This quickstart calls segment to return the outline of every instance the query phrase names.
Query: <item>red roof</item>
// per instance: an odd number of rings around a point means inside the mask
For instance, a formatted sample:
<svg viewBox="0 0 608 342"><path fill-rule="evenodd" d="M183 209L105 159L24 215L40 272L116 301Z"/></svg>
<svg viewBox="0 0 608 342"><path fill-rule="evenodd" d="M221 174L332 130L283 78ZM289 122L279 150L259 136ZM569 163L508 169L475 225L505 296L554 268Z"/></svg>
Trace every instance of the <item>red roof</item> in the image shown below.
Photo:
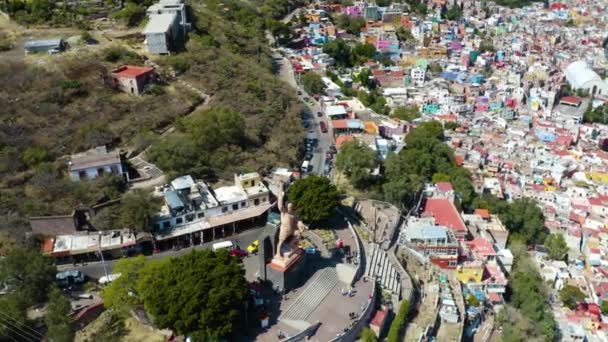
<svg viewBox="0 0 608 342"><path fill-rule="evenodd" d="M464 162L464 156L459 155L455 155L454 158L455 164L459 166L462 166Z"/></svg>
<svg viewBox="0 0 608 342"><path fill-rule="evenodd" d="M42 246L41 245L41 250L43 254L49 254L53 252L54 244L54 240L53 238L49 238L45 240L44 239Z"/></svg>
<svg viewBox="0 0 608 342"><path fill-rule="evenodd" d="M117 75L122 77L135 78L151 72L154 72L155 69L151 67L128 66L127 66L123 66L119 68L112 71L112 74Z"/></svg>
<svg viewBox="0 0 608 342"><path fill-rule="evenodd" d="M573 104L578 106L581 103L582 99L576 96L567 96L560 99L560 102L568 103L569 104Z"/></svg>
<svg viewBox="0 0 608 342"><path fill-rule="evenodd" d="M345 120L333 120L331 121L333 128L340 129L347 129L348 127L347 121Z"/></svg>
<svg viewBox="0 0 608 342"><path fill-rule="evenodd" d="M448 192L453 191L453 187L451 183L449 182L439 182L435 184L437 190L443 193L447 193Z"/></svg>
<svg viewBox="0 0 608 342"><path fill-rule="evenodd" d="M382 310L377 310L374 316L371 321L370 325L378 327L382 327L387 315L387 312Z"/></svg>
<svg viewBox="0 0 608 342"><path fill-rule="evenodd" d="M484 219L486 219L490 218L490 214L488 209L475 209L475 214L479 216Z"/></svg>
<svg viewBox="0 0 608 342"><path fill-rule="evenodd" d="M491 255L496 255L496 253L491 243L491 242L484 238L477 238L475 239L467 242L467 243L473 252L481 257Z"/></svg>
<svg viewBox="0 0 608 342"><path fill-rule="evenodd" d="M440 198L430 198L426 200L423 214L432 214L435 219L435 223L438 225L442 225L453 231L466 231L466 227L460 215L451 200Z"/></svg>
<svg viewBox="0 0 608 342"><path fill-rule="evenodd" d="M344 135L336 137L336 149L340 149L343 144L349 141L353 141L355 140L354 136L350 135Z"/></svg>

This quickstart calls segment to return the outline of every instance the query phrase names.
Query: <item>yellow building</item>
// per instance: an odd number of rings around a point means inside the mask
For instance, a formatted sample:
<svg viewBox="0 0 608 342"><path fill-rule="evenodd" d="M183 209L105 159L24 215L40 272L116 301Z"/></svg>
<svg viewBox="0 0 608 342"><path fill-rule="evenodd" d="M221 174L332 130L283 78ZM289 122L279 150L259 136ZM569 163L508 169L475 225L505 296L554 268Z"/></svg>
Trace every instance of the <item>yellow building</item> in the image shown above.
<svg viewBox="0 0 608 342"><path fill-rule="evenodd" d="M464 284L471 283L479 283L482 281L484 269L482 263L472 263L468 264L465 264L457 267L456 276L459 281Z"/></svg>
<svg viewBox="0 0 608 342"><path fill-rule="evenodd" d="M379 134L379 128L377 124L375 122L371 121L365 121L364 124L364 128L366 133L375 135Z"/></svg>
<svg viewBox="0 0 608 342"><path fill-rule="evenodd" d="M595 171L590 172L586 173L587 178L591 180L596 183L607 184L608 184L608 173L599 172Z"/></svg>

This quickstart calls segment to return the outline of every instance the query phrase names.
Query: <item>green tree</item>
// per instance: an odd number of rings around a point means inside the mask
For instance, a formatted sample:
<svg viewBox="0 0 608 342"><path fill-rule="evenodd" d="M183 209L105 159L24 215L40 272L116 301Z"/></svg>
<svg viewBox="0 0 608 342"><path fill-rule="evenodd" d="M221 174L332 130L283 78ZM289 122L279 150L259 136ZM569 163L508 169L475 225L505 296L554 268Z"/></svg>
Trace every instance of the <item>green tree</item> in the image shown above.
<svg viewBox="0 0 608 342"><path fill-rule="evenodd" d="M160 201L144 190L137 189L125 195L121 201L120 215L119 220L120 225L136 231L152 231L151 222L152 216L158 212L160 208Z"/></svg>
<svg viewBox="0 0 608 342"><path fill-rule="evenodd" d="M199 340L209 340L228 339L236 330L243 315L245 304L248 298L247 283L244 276L244 271L239 259L231 256L225 250L217 253L209 250L191 252L179 258L172 258L153 267L144 267L137 281L137 292L144 304L145 309L154 319L155 325L161 328L169 328L174 329L180 334L188 334Z"/></svg>
<svg viewBox="0 0 608 342"><path fill-rule="evenodd" d="M308 93L313 94L322 94L325 89L325 85L322 81L321 76L313 72L307 72L302 78L302 84L304 88Z"/></svg>
<svg viewBox="0 0 608 342"><path fill-rule="evenodd" d="M563 234L549 234L545 240L544 244L547 249L549 257L554 260L564 260L567 256L568 251L568 247L564 238Z"/></svg>
<svg viewBox="0 0 608 342"><path fill-rule="evenodd" d="M517 241L513 241L508 245L514 256L514 265L512 271L509 276L509 305L518 310L517 314L511 310L512 314L505 317L502 327L509 336L524 336L528 338L535 338L549 341L553 340L556 330L556 323L552 314L552 310L547 301L548 292L545 284L538 271L536 266L527 253L526 246ZM511 342L517 339L510 339Z"/></svg>
<svg viewBox="0 0 608 342"><path fill-rule="evenodd" d="M403 337L402 337L407 320L409 311L409 302L405 299L401 304L398 312L396 316L391 324L387 337L387 342L396 342L401 341Z"/></svg>
<svg viewBox="0 0 608 342"><path fill-rule="evenodd" d="M352 51L352 60L354 64L359 65L364 63L370 60L373 60L376 54L376 49L374 45L368 43L362 44L358 43L360 44L355 45Z"/></svg>
<svg viewBox="0 0 608 342"><path fill-rule="evenodd" d="M414 37L410 29L407 29L401 26L396 30L396 34L400 42L404 42L414 40Z"/></svg>
<svg viewBox="0 0 608 342"><path fill-rule="evenodd" d="M376 158L376 153L370 147L355 140L344 143L341 147L336 159L336 168L340 171L344 172L354 186L361 189L366 187L371 182L371 172L377 163Z"/></svg>
<svg viewBox="0 0 608 342"><path fill-rule="evenodd" d="M134 306L132 305L141 304L140 298L136 294L136 285L138 280L146 265L146 261L145 256L141 255L136 257L119 259L113 266L113 272L117 274L120 272L121 276L103 289L102 295L104 306L124 315Z"/></svg>
<svg viewBox="0 0 608 342"><path fill-rule="evenodd" d="M601 311L603 315L608 315L608 301L602 301L600 307Z"/></svg>
<svg viewBox="0 0 608 342"><path fill-rule="evenodd" d="M479 47L479 50L482 52L494 52L495 50L495 48L491 39L489 38L485 38L481 43Z"/></svg>
<svg viewBox="0 0 608 342"><path fill-rule="evenodd" d="M45 317L45 322L47 326L47 336L51 342L69 342L73 341L74 335L74 322L70 315L71 313L71 305L69 299L65 297L61 290L54 285L51 289L49 296L49 303L46 310Z"/></svg>
<svg viewBox="0 0 608 342"><path fill-rule="evenodd" d="M27 326L28 323L27 318L27 306L26 299L20 295L18 292L12 292L1 297L0 298L0 312L11 318L14 323L14 325L22 328ZM7 340L11 341L21 339L16 332L15 334L15 329L10 329L6 324L0 324L0 340Z"/></svg>
<svg viewBox="0 0 608 342"><path fill-rule="evenodd" d="M372 329L368 327L364 327L361 331L359 335L359 340L363 342L376 342L379 340L378 339L375 333Z"/></svg>
<svg viewBox="0 0 608 342"><path fill-rule="evenodd" d="M338 67L353 67L352 52L350 47L345 40L339 38L332 41L328 42L323 45L323 52L327 53L331 57L335 60Z"/></svg>
<svg viewBox="0 0 608 342"><path fill-rule="evenodd" d="M182 129L188 132L195 140L198 146L202 147L208 150L215 150L223 146L231 144L239 145L244 139L244 130L245 122L243 116L239 113L223 107L215 107L211 109L195 113L179 123Z"/></svg>
<svg viewBox="0 0 608 342"><path fill-rule="evenodd" d="M390 116L393 117L410 122L414 120L415 119L420 117L420 112L418 107L416 106L401 106L396 108L391 112Z"/></svg>
<svg viewBox="0 0 608 342"><path fill-rule="evenodd" d="M360 17L352 17L345 14L341 14L335 17L335 21L336 25L340 28L345 30L351 34L359 34L361 29L361 28L365 26L365 19Z"/></svg>
<svg viewBox="0 0 608 342"><path fill-rule="evenodd" d="M33 146L27 148L23 153L22 160L25 165L29 167L33 167L39 165L39 164L49 160L49 156L47 151L44 147Z"/></svg>
<svg viewBox="0 0 608 342"><path fill-rule="evenodd" d="M575 309L577 304L584 301L587 296L581 291L579 287L570 285L565 285L559 292L560 298L565 306L571 309L571 310Z"/></svg>
<svg viewBox="0 0 608 342"><path fill-rule="evenodd" d="M461 18L462 12L459 6L455 5L449 8L449 9L446 13L445 17L449 20L457 20Z"/></svg>
<svg viewBox="0 0 608 342"><path fill-rule="evenodd" d="M535 244L542 243L546 236L544 224L544 216L534 200L527 198L515 199L507 208L505 212L499 215L501 220L510 233L510 239L519 240L527 244Z"/></svg>
<svg viewBox="0 0 608 342"><path fill-rule="evenodd" d="M299 218L306 222L318 222L326 219L330 217L334 208L338 203L338 191L328 178L312 175L309 176L298 180L289 187L288 194L288 200L293 203Z"/></svg>
<svg viewBox="0 0 608 342"><path fill-rule="evenodd" d="M476 296L474 294L470 294L467 298L467 301L470 306L477 307L481 304L480 303Z"/></svg>
<svg viewBox="0 0 608 342"><path fill-rule="evenodd" d="M13 248L5 257L0 259L0 284L5 284L13 291L26 301L27 306L46 301L49 286L55 282L56 269L52 259L41 254L38 251L24 248Z"/></svg>

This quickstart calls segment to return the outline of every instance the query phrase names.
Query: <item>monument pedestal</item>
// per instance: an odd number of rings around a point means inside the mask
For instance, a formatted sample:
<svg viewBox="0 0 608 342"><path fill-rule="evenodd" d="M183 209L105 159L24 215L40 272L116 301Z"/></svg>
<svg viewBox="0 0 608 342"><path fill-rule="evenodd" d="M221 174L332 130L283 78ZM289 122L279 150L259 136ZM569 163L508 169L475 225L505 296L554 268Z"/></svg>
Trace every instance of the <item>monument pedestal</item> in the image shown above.
<svg viewBox="0 0 608 342"><path fill-rule="evenodd" d="M274 287L287 292L296 287L301 283L304 269L306 256L303 250L299 248L297 248L283 258L273 258L266 266L266 272L267 280L271 282Z"/></svg>

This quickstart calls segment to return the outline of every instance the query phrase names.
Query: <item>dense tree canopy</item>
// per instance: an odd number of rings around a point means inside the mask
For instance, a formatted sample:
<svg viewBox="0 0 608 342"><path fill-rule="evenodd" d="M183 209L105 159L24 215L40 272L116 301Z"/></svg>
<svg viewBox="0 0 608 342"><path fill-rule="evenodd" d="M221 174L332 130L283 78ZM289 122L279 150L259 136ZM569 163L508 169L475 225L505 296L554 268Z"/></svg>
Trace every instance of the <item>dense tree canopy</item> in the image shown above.
<svg viewBox="0 0 608 342"><path fill-rule="evenodd" d="M72 307L69 300L58 287L54 286L51 289L49 296L49 303L46 309L45 318L45 322L47 326L47 336L50 341L55 342L72 342L74 337L74 322L71 316Z"/></svg>
<svg viewBox="0 0 608 342"><path fill-rule="evenodd" d="M361 29L361 28L365 26L365 19L361 17L352 17L348 15L344 14L340 14L336 16L334 21L338 28L345 29L348 33L358 35Z"/></svg>
<svg viewBox="0 0 608 342"><path fill-rule="evenodd" d="M192 251L192 252L182 257L170 259L166 262L147 265L141 273L137 283L137 289L146 310L153 318L155 324L160 327L174 329L181 334L187 334L201 340L226 338L235 332L244 313L244 305L248 298L247 284L244 275L244 271L238 258L232 257L225 251L216 253L209 250Z"/></svg>
<svg viewBox="0 0 608 342"><path fill-rule="evenodd" d="M534 339L550 341L555 337L556 325L551 308L546 300L548 294L546 286L538 271L537 267L527 254L525 246L517 242L510 244L510 248L514 255L515 261L513 269L509 276L509 293L507 309L497 318L497 322L503 329L503 339L507 341L518 341Z"/></svg>
<svg viewBox="0 0 608 342"><path fill-rule="evenodd" d="M238 259L223 251L216 253L210 250L194 251L182 257L151 261L146 261L142 257L119 262L116 266L115 272L119 272L123 275L105 289L103 295L105 305L119 312L125 312L132 305L142 303L157 327L175 329L180 334L186 334L198 340L214 340L231 337L236 330L243 316L248 295L244 271Z"/></svg>
<svg viewBox="0 0 608 342"><path fill-rule="evenodd" d="M397 342L403 340L403 335L404 329L406 325L409 312L409 301L405 300L401 303L398 312L391 324L387 337L387 342Z"/></svg>
<svg viewBox="0 0 608 342"><path fill-rule="evenodd" d="M328 178L322 177L315 175L309 175L308 177L300 179L295 182L289 187L288 194L288 200L294 204L298 217L305 222L310 223L318 222L328 218L338 203L338 191Z"/></svg>
<svg viewBox="0 0 608 342"><path fill-rule="evenodd" d="M575 309L577 304L584 301L586 296L579 287L571 285L565 285L559 292L560 298L566 307L572 310Z"/></svg>
<svg viewBox="0 0 608 342"><path fill-rule="evenodd" d="M302 85L305 90L310 94L322 94L325 88L325 85L322 80L320 75L313 72L307 72L302 78Z"/></svg>
<svg viewBox="0 0 608 342"><path fill-rule="evenodd" d="M28 306L45 301L47 297L50 285L54 283L56 271L53 260L48 257L41 255L38 251L24 248L13 248L5 258L0 258L0 284L6 284L10 290L16 293L23 298Z"/></svg>
<svg viewBox="0 0 608 342"><path fill-rule="evenodd" d="M415 119L420 117L420 112L418 107L416 106L401 106L396 108L391 112L390 116L393 117L410 122Z"/></svg>
<svg viewBox="0 0 608 342"><path fill-rule="evenodd" d="M336 159L335 165L338 170L344 172L355 187L360 188L364 188L371 180L371 172L377 165L376 156L376 152L366 145L355 140L344 143L341 147Z"/></svg>
<svg viewBox="0 0 608 342"><path fill-rule="evenodd" d="M565 240L563 234L551 234L547 236L544 242L544 246L546 247L548 254L549 258L556 260L563 260L567 258L568 251L568 247Z"/></svg>
<svg viewBox="0 0 608 342"><path fill-rule="evenodd" d="M608 124L608 106L606 105L602 105L598 107L593 109L589 109L585 112L583 116L583 120L584 122L595 123Z"/></svg>
<svg viewBox="0 0 608 342"><path fill-rule="evenodd" d="M138 231L150 231L152 217L160 210L160 199L152 197L152 195L147 191L137 189L125 195L121 202L120 215L119 220L120 224L120 228L124 227Z"/></svg>

